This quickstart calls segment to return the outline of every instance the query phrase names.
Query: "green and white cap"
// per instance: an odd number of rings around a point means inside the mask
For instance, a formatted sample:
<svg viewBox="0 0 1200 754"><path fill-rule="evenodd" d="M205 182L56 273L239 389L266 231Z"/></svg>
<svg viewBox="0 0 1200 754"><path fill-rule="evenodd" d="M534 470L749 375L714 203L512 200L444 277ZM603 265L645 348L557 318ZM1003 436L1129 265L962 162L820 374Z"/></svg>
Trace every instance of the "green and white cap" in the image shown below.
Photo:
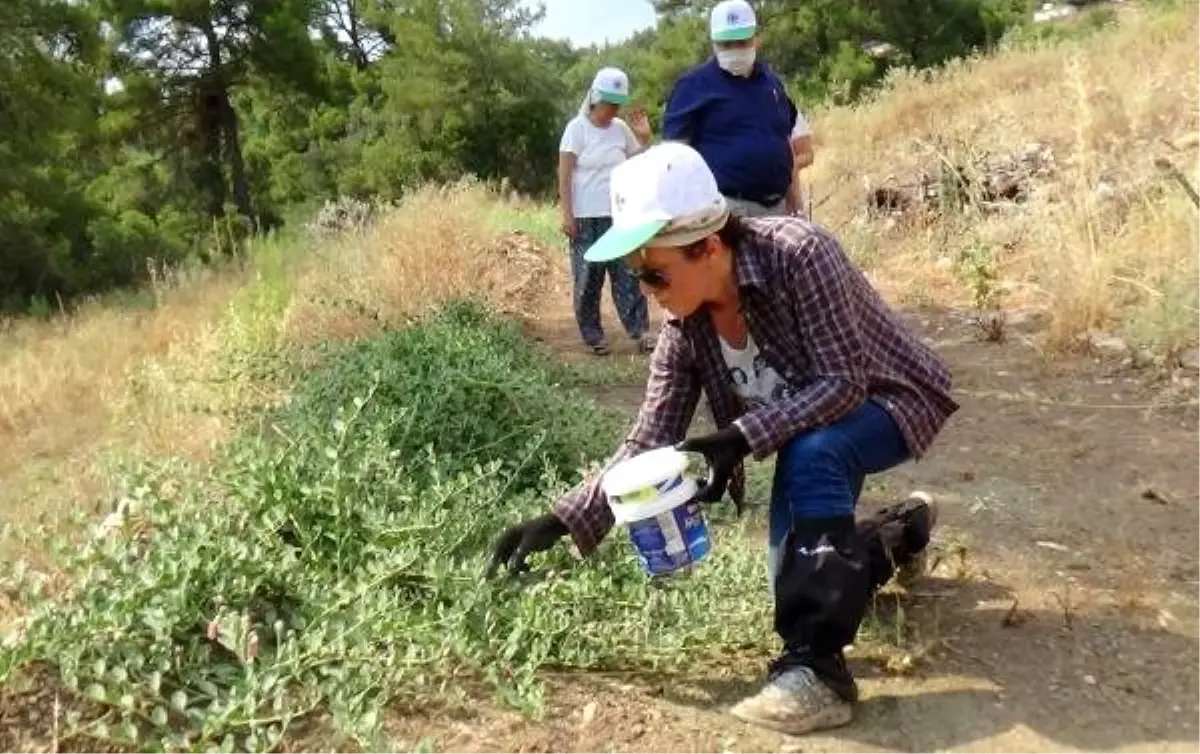
<svg viewBox="0 0 1200 754"><path fill-rule="evenodd" d="M723 0L713 8L710 18L710 35L712 41L723 42L750 39L756 32L756 17L754 11L746 0Z"/></svg>
<svg viewBox="0 0 1200 754"><path fill-rule="evenodd" d="M629 81L627 76L622 70L612 67L606 67L599 70L593 79L591 90L595 100L621 105L625 104L629 97Z"/></svg>
<svg viewBox="0 0 1200 754"><path fill-rule="evenodd" d="M711 170L697 150L680 142L666 142L654 146L617 165L610 175L610 195L612 210L612 227L593 244L584 255L588 262L603 262L621 258L652 242L664 246L686 246L707 237L721 228L728 217L728 209Z"/></svg>

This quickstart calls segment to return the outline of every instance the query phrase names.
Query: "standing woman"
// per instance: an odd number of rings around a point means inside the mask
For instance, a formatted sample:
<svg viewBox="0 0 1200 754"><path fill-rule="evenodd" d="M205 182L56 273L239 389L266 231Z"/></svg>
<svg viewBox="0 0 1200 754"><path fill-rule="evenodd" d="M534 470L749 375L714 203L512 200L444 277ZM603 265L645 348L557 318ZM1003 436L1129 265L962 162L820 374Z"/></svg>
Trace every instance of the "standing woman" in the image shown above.
<svg viewBox="0 0 1200 754"><path fill-rule="evenodd" d="M649 326L647 301L633 275L619 260L595 263L586 261L584 255L594 242L611 227L610 174L614 167L648 146L653 136L644 110L632 111L629 124L616 116L628 99L629 87L627 75L619 69L607 67L597 73L576 115L566 125L560 143L558 182L562 216L562 230L570 240L574 295L574 312L582 339L595 355L608 355L609 349L601 323L600 300L606 270L611 278L611 296L625 330L644 354L652 350L653 342L645 336Z"/></svg>

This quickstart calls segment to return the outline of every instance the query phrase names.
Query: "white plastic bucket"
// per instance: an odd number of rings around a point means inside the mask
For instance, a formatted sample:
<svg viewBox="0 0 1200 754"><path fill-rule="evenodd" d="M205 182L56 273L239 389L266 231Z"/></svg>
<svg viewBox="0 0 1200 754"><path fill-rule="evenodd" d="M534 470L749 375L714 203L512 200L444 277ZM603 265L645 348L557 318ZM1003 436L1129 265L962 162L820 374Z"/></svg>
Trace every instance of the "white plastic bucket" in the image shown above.
<svg viewBox="0 0 1200 754"><path fill-rule="evenodd" d="M707 555L711 546L706 522L701 507L694 499L698 488L695 480L685 476L688 462L687 456L669 447L646 452L615 465L604 475L601 484L618 525L625 526L643 569L652 577L665 575L692 567Z"/></svg>

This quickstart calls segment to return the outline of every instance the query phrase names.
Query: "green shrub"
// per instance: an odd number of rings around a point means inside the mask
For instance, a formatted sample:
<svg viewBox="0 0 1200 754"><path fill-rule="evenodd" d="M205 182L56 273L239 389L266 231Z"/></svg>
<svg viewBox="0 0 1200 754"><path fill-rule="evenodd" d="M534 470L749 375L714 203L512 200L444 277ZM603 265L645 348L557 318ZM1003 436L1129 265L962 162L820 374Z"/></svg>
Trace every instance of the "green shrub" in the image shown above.
<svg viewBox="0 0 1200 754"><path fill-rule="evenodd" d="M1039 48L1083 40L1110 29L1119 23L1117 12L1110 6L1095 6L1090 8L1085 8L1074 16L1060 20L1043 23L1028 21L1009 30L1004 39L1003 44L1011 48Z"/></svg>
<svg viewBox="0 0 1200 754"><path fill-rule="evenodd" d="M390 445L401 457L414 458L429 448L445 459L442 470L463 471L478 464L499 461L506 472L513 472L515 489L534 488L546 466L562 477L570 474L590 460L611 452L619 427L616 421L578 393L555 385L561 370L551 365L549 356L531 345L517 324L490 315L480 304L461 302L448 305L425 319L420 326L393 331L367 342L327 352L324 368L306 377L283 415L284 424L301 427L313 419L324 421L330 406L338 405L348 395L362 395L373 389L373 400L363 408L366 421L386 421L404 413L403 421L392 421ZM536 464L529 464L527 448L535 448Z"/></svg>
<svg viewBox="0 0 1200 754"><path fill-rule="evenodd" d="M770 641L761 551L743 546L744 526L715 530L711 559L692 576L652 584L641 573L622 532L592 561L577 565L565 547L543 555L536 575L483 580L491 543L504 526L540 510L577 475L572 469L611 450L618 426L585 400L556 386L540 354L513 329L470 305L453 305L407 330L336 352L324 367L304 377L291 406L272 419L263 435L240 437L206 470L163 465L138 469L128 477L130 514L113 534L59 550L63 589L47 590L24 568L0 586L22 590L30 614L21 639L0 654L0 681L8 682L36 663L53 668L68 694L63 738L83 736L140 749L271 749L314 712L329 713L337 731L377 750L381 711L392 700L435 700L468 681L487 681L509 702L535 714L540 708L539 668L686 667L693 656Z"/></svg>

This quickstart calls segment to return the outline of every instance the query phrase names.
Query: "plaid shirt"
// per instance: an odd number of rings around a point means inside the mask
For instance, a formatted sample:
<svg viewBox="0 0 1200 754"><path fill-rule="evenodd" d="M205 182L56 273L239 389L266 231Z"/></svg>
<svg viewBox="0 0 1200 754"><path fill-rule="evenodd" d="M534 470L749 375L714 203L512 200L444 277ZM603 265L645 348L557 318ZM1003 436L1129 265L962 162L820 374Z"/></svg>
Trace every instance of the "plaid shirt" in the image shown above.
<svg viewBox="0 0 1200 754"><path fill-rule="evenodd" d="M828 232L800 218L746 218L747 233L733 254L743 316L763 359L795 390L789 396L746 413L728 378L718 336L705 307L684 319L667 318L650 361L648 382L637 421L605 469L624 458L684 440L703 390L718 428L733 424L745 435L754 458L762 461L796 435L839 421L872 397L894 417L914 458L921 458L957 405L950 395L951 376L943 360L911 332L887 305ZM599 474L582 482L555 503L553 512L564 522L581 554L590 555L614 524L602 489ZM735 502L744 500L745 471L739 464L728 488Z"/></svg>

